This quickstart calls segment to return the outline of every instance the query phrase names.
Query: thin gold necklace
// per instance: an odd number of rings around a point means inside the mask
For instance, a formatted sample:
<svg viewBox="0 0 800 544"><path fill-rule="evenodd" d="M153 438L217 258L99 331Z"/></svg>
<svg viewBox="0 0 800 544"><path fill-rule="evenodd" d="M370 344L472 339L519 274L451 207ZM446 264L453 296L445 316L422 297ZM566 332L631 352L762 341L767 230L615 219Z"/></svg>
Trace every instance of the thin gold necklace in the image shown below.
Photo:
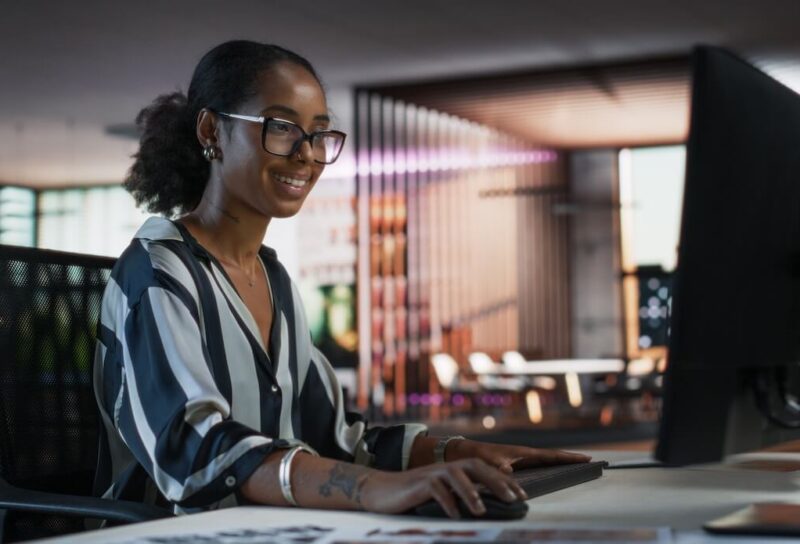
<svg viewBox="0 0 800 544"><path fill-rule="evenodd" d="M258 272L254 273L252 277L243 270L242 269L242 273L244 273L246 277L249 287L253 288L255 283L255 277L257 273Z"/></svg>
<svg viewBox="0 0 800 544"><path fill-rule="evenodd" d="M245 275L248 284L250 288L253 288L255 284L255 277L257 273L257 267L255 273L251 275L245 272L244 269L234 264L228 263L227 266L237 269L243 274ZM227 211L223 209L218 206L214 205L214 206L230 219L231 219L238 223L238 219L230 215ZM200 224L204 224L202 217L198 214L192 212L195 216ZM217 256L217 260L223 265L223 261ZM260 263L259 257L255 257Z"/></svg>
<svg viewBox="0 0 800 544"><path fill-rule="evenodd" d="M251 275L246 272L243 268L231 263L225 262L218 258L220 263L240 271L245 277L250 288L254 287L256 279L257 272Z"/></svg>

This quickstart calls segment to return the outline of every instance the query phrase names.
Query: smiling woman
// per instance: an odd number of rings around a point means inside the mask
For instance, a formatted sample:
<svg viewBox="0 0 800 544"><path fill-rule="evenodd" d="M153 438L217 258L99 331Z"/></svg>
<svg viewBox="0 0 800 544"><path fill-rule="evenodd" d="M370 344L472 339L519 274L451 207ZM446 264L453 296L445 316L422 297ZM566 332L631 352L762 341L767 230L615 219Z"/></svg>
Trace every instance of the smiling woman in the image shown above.
<svg viewBox="0 0 800 544"><path fill-rule="evenodd" d="M361 415L345 411L342 392L330 363L312 344L299 292L272 250L261 245L271 219L296 215L327 164L336 161L345 139L344 133L331 129L324 88L307 60L278 46L233 40L207 52L196 68L186 97L179 93L161 96L136 118L142 129L140 148L125 184L140 205L168 217L148 219L116 264L104 296L95 365L95 385L106 432L96 487L112 497L171 504L176 513L246 503L351 509L399 514L433 498L452 516L457 518L456 496L475 514L485 511L475 487L481 483L505 501L522 500L525 492L508 476L512 466L587 461L584 456L522 447L490 445L461 439L428 437L424 425L368 426Z"/></svg>

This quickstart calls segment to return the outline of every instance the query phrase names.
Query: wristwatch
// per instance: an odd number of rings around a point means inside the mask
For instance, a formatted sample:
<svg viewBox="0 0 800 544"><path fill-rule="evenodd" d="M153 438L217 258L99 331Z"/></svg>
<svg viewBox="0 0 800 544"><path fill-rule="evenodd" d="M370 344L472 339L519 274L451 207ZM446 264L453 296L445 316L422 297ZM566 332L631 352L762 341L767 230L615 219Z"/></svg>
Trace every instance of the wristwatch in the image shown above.
<svg viewBox="0 0 800 544"><path fill-rule="evenodd" d="M455 436L449 436L440 438L433 450L434 456L434 461L437 463L445 463L445 450L447 445L450 441L457 440L465 440L465 437L457 435Z"/></svg>

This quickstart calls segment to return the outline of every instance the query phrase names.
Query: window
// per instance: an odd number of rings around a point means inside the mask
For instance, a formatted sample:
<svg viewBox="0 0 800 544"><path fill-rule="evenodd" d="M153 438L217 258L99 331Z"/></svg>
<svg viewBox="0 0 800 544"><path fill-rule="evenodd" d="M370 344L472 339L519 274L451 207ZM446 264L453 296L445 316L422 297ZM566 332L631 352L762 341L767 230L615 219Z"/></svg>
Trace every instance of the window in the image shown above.
<svg viewBox="0 0 800 544"><path fill-rule="evenodd" d="M39 247L82 253L111 256L116 257L126 248L136 231L146 218L147 214L137 209L133 198L121 186L103 186L69 189L41 190L39 202Z"/></svg>
<svg viewBox="0 0 800 544"><path fill-rule="evenodd" d="M4 244L34 247L36 240L36 223L35 219L36 201L36 194L34 190L28 188L4 186L0 188L0 243Z"/></svg>
<svg viewBox="0 0 800 544"><path fill-rule="evenodd" d="M619 158L619 181L620 185L623 282L625 309L627 353L629 357L652 355L663 350L667 343L669 306L671 301L671 275L676 265L684 182L685 146L662 146L621 150Z"/></svg>

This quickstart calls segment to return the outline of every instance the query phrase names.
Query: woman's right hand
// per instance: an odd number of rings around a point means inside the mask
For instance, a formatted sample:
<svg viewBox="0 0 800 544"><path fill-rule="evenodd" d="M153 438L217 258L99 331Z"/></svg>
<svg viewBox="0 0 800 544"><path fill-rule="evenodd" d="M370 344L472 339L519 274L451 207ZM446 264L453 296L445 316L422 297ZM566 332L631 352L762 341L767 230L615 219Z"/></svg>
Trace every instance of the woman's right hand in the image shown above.
<svg viewBox="0 0 800 544"><path fill-rule="evenodd" d="M474 515L479 516L485 513L485 508L476 488L477 484L484 484L494 495L507 502L525 500L527 496L520 486L507 474L476 458L472 458L445 463L428 465L402 472L370 471L361 488L361 503L365 509L371 512L393 514L405 512L431 499L437 501L451 518L456 519L460 517L456 496L465 504Z"/></svg>

